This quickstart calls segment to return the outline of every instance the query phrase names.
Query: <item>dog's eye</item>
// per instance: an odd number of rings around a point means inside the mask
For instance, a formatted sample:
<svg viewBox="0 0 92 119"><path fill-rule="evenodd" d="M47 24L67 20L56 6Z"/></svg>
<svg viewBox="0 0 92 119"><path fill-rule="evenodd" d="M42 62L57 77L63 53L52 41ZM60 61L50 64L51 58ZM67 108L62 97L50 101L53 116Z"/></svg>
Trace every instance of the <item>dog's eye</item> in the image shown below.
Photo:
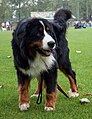
<svg viewBox="0 0 92 119"><path fill-rule="evenodd" d="M42 35L39 33L37 33L37 36L40 37Z"/></svg>

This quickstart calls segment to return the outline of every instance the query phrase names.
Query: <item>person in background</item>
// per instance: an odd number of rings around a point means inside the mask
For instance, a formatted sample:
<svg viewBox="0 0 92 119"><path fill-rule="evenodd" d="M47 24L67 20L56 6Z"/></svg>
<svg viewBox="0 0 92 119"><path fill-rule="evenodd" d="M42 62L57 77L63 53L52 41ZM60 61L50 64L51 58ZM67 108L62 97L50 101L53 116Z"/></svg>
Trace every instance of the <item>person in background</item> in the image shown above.
<svg viewBox="0 0 92 119"><path fill-rule="evenodd" d="M10 25L8 21L6 23L6 27L7 31L10 30Z"/></svg>
<svg viewBox="0 0 92 119"><path fill-rule="evenodd" d="M3 22L1 25L1 31L6 31L5 23Z"/></svg>

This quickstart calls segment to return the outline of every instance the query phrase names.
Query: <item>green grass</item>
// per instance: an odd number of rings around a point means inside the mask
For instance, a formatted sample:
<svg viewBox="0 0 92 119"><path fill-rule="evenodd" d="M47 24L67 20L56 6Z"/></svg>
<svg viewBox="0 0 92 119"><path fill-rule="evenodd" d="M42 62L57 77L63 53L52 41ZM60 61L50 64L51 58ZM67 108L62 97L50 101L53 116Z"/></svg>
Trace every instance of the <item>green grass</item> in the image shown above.
<svg viewBox="0 0 92 119"><path fill-rule="evenodd" d="M76 98L68 99L62 94L59 91L58 94L58 98L56 104L56 110L51 112L45 112L43 108L44 107L45 95L45 93L43 97L43 102L39 105L36 104L36 99L35 97L30 99L31 104L30 105L30 109L26 112L20 112L18 108L18 103L17 84L17 80L16 73L14 68L13 61L11 46L11 43L12 33L7 31L8 32L0 32L0 86L4 86L1 88L0 89L0 119L92 119L92 97L90 96L83 96L83 94L91 93L92 95L92 30L91 28L83 29L77 29L69 28L67 32L67 36L70 50L70 57L72 64L74 70L75 68L75 70L77 74L77 82L79 89L80 96ZM58 82L63 88L67 93L69 89L69 83L67 78L60 72L59 73L58 78ZM35 91L36 83L37 85L36 80L32 80L32 84L30 88L30 96ZM88 98L91 102L87 104L80 104L80 103L79 99L83 98L84 97ZM81 52L80 54L76 53L76 50L81 50ZM7 58L7 56L11 56L12 58Z"/></svg>

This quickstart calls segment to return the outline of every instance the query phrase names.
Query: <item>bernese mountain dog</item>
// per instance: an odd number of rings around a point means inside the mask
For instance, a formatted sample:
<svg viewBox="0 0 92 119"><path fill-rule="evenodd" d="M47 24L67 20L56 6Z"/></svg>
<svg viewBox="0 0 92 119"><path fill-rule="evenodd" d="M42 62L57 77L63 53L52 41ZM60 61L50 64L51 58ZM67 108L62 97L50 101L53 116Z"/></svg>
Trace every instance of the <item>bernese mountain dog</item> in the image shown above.
<svg viewBox="0 0 92 119"><path fill-rule="evenodd" d="M12 46L13 53L14 59L14 64L16 69L18 80L18 85L19 103L19 107L21 111L25 111L28 110L30 101L29 92L29 87L31 79L35 77L37 78L40 77L39 79L43 79L45 83L46 89L46 98L45 105L44 109L47 111L54 110L55 108L55 104L57 97L57 93L56 89L57 85L57 71L58 67L69 79L70 83L70 91L71 95L75 96L79 96L78 91L76 84L76 80L75 73L72 69L71 64L69 58L69 51L67 41L65 37L66 30L67 26L66 27L66 22L71 16L71 12L67 10L63 10L61 9L56 12L56 13L54 17L54 21L50 22L45 19L40 18L26 19L19 22L16 28L13 33Z"/></svg>

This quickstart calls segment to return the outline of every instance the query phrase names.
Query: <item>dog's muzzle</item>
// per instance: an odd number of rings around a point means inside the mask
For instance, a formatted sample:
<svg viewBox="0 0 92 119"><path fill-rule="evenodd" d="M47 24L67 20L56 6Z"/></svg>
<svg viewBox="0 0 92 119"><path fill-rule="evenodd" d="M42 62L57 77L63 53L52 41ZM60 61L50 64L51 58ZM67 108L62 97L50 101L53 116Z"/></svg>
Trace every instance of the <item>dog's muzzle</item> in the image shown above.
<svg viewBox="0 0 92 119"><path fill-rule="evenodd" d="M49 48L44 49L46 48L40 47L36 49L41 55L47 57L45 56L50 56L52 52L56 45L55 42L51 41L50 41L47 43L48 47Z"/></svg>
<svg viewBox="0 0 92 119"><path fill-rule="evenodd" d="M55 46L55 42L51 41L47 43L50 49L53 49Z"/></svg>

